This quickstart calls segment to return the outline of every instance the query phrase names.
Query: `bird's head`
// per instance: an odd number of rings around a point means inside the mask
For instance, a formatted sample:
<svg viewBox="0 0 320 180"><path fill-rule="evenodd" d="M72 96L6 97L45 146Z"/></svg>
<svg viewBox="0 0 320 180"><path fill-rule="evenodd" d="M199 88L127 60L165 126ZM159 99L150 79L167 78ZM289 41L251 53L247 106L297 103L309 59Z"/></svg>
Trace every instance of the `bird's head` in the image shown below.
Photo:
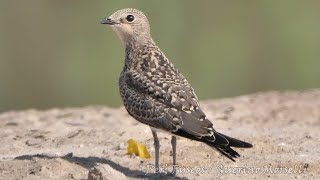
<svg viewBox="0 0 320 180"><path fill-rule="evenodd" d="M135 9L127 8L128 9L123 9L117 11L107 18L103 19L100 23L110 25L112 28L117 34L121 40L124 46L132 40L136 40L140 41L146 38L150 38L150 30L149 23L146 16L140 11Z"/></svg>

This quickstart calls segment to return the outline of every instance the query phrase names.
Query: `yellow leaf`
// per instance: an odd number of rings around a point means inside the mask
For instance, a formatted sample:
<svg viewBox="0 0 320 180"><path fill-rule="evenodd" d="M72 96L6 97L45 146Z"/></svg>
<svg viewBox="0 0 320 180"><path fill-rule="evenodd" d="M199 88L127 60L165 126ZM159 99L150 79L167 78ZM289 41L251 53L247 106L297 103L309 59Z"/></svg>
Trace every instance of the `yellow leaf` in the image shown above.
<svg viewBox="0 0 320 180"><path fill-rule="evenodd" d="M148 159L151 158L151 157L145 145L138 143L137 142L137 141L133 139L129 139L128 142L128 146L127 150L129 155L136 154L134 155L141 157L139 158L144 158Z"/></svg>
<svg viewBox="0 0 320 180"><path fill-rule="evenodd" d="M127 147L128 154L132 155L133 154L138 155L137 144L137 142L133 139L129 139L128 142L128 149Z"/></svg>

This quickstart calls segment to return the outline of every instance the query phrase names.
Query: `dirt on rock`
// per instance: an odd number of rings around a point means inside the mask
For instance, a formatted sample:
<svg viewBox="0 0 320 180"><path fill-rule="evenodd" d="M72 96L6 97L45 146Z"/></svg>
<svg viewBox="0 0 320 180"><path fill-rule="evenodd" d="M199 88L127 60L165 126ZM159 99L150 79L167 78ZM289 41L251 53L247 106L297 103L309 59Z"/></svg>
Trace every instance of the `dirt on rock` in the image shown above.
<svg viewBox="0 0 320 180"><path fill-rule="evenodd" d="M160 151L161 173L154 173L154 157L153 138L149 127L138 122L131 118L123 107L116 109L105 107L95 107L52 109L44 111L37 110L15 111L0 114L0 179L6 180L13 179L155 179L264 179L288 179L295 178L320 179L320 89L301 92L288 91L284 92L269 92L224 99L204 101L200 103L208 117L213 123L217 131L252 143L255 147L248 149L236 149L241 155L236 162L232 162L204 144L178 137L177 150L177 177L171 176L172 162L170 134L158 133L161 145ZM136 139L139 143L145 144L152 155L152 159L143 159L127 154L127 141L132 138Z"/></svg>

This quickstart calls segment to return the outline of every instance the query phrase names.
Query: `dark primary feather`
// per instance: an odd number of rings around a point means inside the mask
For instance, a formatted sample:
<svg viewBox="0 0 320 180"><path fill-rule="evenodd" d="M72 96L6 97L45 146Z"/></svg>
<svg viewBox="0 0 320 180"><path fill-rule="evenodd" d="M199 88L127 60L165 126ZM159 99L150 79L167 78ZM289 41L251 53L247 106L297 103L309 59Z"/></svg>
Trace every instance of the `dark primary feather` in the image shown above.
<svg viewBox="0 0 320 180"><path fill-rule="evenodd" d="M235 161L233 158L236 158L241 156L235 151L230 147L245 148L251 148L252 146L252 144L239 140L235 139L217 132L215 132L214 135L216 139L213 143L211 142L206 141L205 143L211 147L215 148L217 150L222 154L229 158L230 160ZM226 145L225 141L226 139L228 143Z"/></svg>
<svg viewBox="0 0 320 180"><path fill-rule="evenodd" d="M235 139L219 133L215 131L212 124L201 109L197 98L192 87L182 75L155 45L149 44L144 47L135 47L134 50L127 47L126 52L126 65L122 73L119 81L120 87L120 93L124 104L129 114L139 121L152 127L164 130L176 135L203 142L214 148L227 157L232 160L240 155L230 147L247 148L252 146L251 144Z"/></svg>

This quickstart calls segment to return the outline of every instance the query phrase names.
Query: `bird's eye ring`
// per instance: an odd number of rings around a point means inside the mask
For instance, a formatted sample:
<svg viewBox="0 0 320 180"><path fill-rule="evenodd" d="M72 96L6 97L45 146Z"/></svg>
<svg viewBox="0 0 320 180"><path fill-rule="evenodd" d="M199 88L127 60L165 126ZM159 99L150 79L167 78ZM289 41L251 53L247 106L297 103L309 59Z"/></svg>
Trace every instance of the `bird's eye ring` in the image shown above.
<svg viewBox="0 0 320 180"><path fill-rule="evenodd" d="M127 21L129 22L133 22L135 18L133 15L128 15L126 18Z"/></svg>

